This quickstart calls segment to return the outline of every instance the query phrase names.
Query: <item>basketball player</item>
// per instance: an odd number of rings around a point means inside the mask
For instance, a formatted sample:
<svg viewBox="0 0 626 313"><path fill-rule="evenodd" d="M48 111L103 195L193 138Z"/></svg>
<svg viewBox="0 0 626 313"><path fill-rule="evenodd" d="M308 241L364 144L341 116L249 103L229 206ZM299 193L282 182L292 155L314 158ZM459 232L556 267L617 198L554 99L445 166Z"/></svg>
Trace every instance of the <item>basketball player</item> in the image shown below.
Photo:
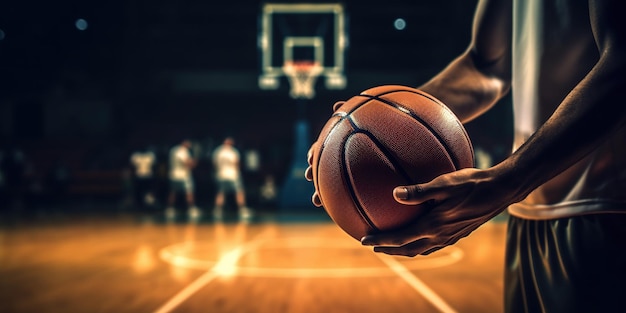
<svg viewBox="0 0 626 313"><path fill-rule="evenodd" d="M622 96L626 86L626 29L623 22L626 6L623 0L483 0L477 5L470 47L437 75L419 88L437 97L451 108L463 122L469 122L492 107L500 99L512 91L515 125L514 153L500 163L485 169L465 169L442 175L427 183L394 188L393 194L397 201L406 204L432 203L429 212L409 226L398 231L366 236L360 241L377 252L404 256L426 255L455 243L507 208L509 215L505 275L505 312L612 312L624 306L622 297L626 294L626 107ZM307 169L307 178L311 179L311 171ZM312 201L319 204L315 194Z"/></svg>
<svg viewBox="0 0 626 313"><path fill-rule="evenodd" d="M131 154L130 162L134 170L134 198L136 204L143 209L149 204L153 204L154 200L153 187L154 183L153 178L153 170L156 160L156 156L148 147L136 151Z"/></svg>
<svg viewBox="0 0 626 313"><path fill-rule="evenodd" d="M226 137L221 145L215 149L212 156L216 172L217 187L218 187L213 214L215 219L219 220L223 218L223 208L226 194L233 193L235 194L239 217L244 220L251 218L253 212L246 207L245 196L240 170L240 154L234 146L234 139L231 137Z"/></svg>
<svg viewBox="0 0 626 313"><path fill-rule="evenodd" d="M192 170L196 164L195 160L191 157L190 150L192 144L190 140L185 139L179 144L170 149L170 170L169 174L170 184L170 191L168 199L168 207L165 213L167 218L171 219L175 217L175 211L174 206L177 193L184 193L188 208L188 214L190 218L199 218L201 213L199 209L195 206L194 193L194 183L192 174Z"/></svg>

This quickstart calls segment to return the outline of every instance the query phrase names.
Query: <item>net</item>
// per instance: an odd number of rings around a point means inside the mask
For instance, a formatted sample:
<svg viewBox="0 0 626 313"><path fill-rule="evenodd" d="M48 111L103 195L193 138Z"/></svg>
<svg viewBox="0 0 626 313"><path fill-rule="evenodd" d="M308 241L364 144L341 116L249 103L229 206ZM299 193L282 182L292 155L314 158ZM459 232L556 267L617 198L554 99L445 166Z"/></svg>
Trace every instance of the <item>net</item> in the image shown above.
<svg viewBox="0 0 626 313"><path fill-rule="evenodd" d="M312 99L315 95L315 83L320 74L323 72L323 68L320 63L311 61L299 61L297 62L286 62L283 67L283 71L289 81L291 89L290 90L290 96L295 99Z"/></svg>

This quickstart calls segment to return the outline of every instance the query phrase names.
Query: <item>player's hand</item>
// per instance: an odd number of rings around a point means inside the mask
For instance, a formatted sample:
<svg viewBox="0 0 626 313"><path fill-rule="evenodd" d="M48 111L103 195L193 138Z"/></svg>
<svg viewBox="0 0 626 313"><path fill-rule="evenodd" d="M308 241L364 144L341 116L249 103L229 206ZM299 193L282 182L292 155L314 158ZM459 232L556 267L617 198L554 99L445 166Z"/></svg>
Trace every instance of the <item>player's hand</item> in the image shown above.
<svg viewBox="0 0 626 313"><path fill-rule="evenodd" d="M480 226L503 211L507 206L514 202L511 195L515 193L508 190L493 171L469 168L442 175L427 183L409 186L397 186L393 191L394 198L400 203L413 205L427 203L429 208L426 213L407 226L396 231L365 236L361 240L363 245L374 246L374 251L394 255L413 256L420 255L427 255L449 245L455 244L458 240L467 236Z"/></svg>
<svg viewBox="0 0 626 313"><path fill-rule="evenodd" d="M314 154L315 154L318 148L318 143L314 142L311 146L307 154L307 158L308 166L305 171L305 178L309 181L314 181L313 171L312 166ZM321 199L320 199L316 184L314 182L315 190L311 200L313 204L317 207L321 207L322 205ZM335 112L339 107L345 103L345 101L337 101L333 106L333 112Z"/></svg>

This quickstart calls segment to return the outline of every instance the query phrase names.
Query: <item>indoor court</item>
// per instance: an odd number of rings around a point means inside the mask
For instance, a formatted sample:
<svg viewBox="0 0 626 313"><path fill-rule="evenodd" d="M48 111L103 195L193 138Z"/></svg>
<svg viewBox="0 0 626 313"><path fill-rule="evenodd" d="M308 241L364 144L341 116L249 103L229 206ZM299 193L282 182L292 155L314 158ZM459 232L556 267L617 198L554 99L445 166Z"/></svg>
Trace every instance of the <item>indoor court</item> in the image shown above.
<svg viewBox="0 0 626 313"><path fill-rule="evenodd" d="M54 215L29 221L14 221L3 225L0 234L0 304L4 312L290 312L501 312L505 225L499 218L478 229L473 235L452 246L425 257L407 258L376 254L350 237L322 215L281 216L263 215L248 223L226 220L220 224L209 221L187 222L183 221L167 222L157 217L149 218L125 214L109 216L97 215L79 217Z"/></svg>
<svg viewBox="0 0 626 313"><path fill-rule="evenodd" d="M417 86L437 72L467 46L475 1L386 1L382 7L380 1L249 1L118 1L61 1L15 1L0 4L0 275L0 312L5 313L126 313L204 312L307 313L502 312L506 213L495 218L456 244L429 255L410 258L377 254L345 233L323 209L312 205L313 184L305 179L307 151L332 113L333 104L374 86L389 84ZM234 197L226 198L226 217L215 218L216 191L214 151L226 136L233 136L239 152L246 204L255 215L247 219L237 219ZM503 105L465 126L472 140L477 167L485 167L504 158L510 149L511 107ZM192 159L183 184L173 184L174 151L190 140L186 158ZM185 210L199 208L202 215L193 217ZM193 196L180 192L171 198L168 192L193 190Z"/></svg>

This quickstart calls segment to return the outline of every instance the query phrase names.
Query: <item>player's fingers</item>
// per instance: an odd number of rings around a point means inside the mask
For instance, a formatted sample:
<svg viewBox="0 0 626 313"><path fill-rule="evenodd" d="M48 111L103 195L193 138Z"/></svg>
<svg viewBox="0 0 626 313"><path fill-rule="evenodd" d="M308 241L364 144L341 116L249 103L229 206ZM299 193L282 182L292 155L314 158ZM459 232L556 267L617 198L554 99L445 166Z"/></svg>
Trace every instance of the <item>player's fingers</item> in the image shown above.
<svg viewBox="0 0 626 313"><path fill-rule="evenodd" d="M390 255L399 256L404 256L413 257L417 255L416 253L410 253L407 251L403 249L396 247L392 247L376 246L378 247L374 247L373 251L377 253L382 253Z"/></svg>
<svg viewBox="0 0 626 313"><path fill-rule="evenodd" d="M337 111L345 102L346 101L340 101L336 102L333 106L333 112Z"/></svg>
<svg viewBox="0 0 626 313"><path fill-rule="evenodd" d="M310 166L309 165L305 171L304 175L305 177L308 181L312 181L313 180L312 167Z"/></svg>
<svg viewBox="0 0 626 313"><path fill-rule="evenodd" d="M388 233L382 233L367 235L361 238L361 244L367 246L384 246L399 247L414 242L426 239L430 237L430 234L420 234L415 230L420 228L416 227L416 228L411 227L404 230Z"/></svg>
<svg viewBox="0 0 626 313"><path fill-rule="evenodd" d="M421 253L419 254L424 255L428 255L441 249L445 247L441 246L438 246L436 247L435 247Z"/></svg>
<svg viewBox="0 0 626 313"><path fill-rule="evenodd" d="M428 252L434 248L432 246L427 239L422 239L403 246L398 247L384 246L378 246L374 247L374 252L387 254L392 255L406 256L411 257Z"/></svg>
<svg viewBox="0 0 626 313"><path fill-rule="evenodd" d="M312 203L317 207L321 207L322 205L322 204L321 200L317 191L315 191L312 196Z"/></svg>
<svg viewBox="0 0 626 313"><path fill-rule="evenodd" d="M415 205L424 203L430 200L436 200L436 196L435 192L424 189L421 185L409 185L405 186L399 186L393 189L393 195L396 201L403 204Z"/></svg>
<svg viewBox="0 0 626 313"><path fill-rule="evenodd" d="M312 165L313 159L313 157L314 143L309 149L307 153L307 161L309 165Z"/></svg>

